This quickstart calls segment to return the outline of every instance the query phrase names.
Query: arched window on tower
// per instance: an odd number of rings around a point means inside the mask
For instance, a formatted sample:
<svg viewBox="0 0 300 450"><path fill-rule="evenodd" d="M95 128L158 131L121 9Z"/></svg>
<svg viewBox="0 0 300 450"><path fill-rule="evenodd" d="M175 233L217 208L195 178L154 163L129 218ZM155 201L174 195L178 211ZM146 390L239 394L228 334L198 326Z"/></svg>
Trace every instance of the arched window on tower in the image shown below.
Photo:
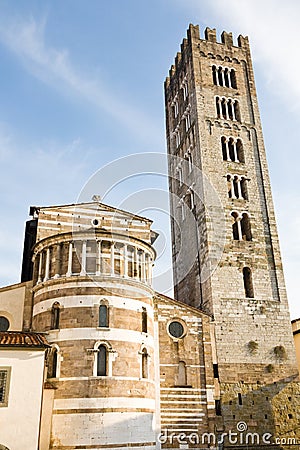
<svg viewBox="0 0 300 450"><path fill-rule="evenodd" d="M219 65L217 73L218 75L218 84L219 86L223 86L222 70L222 67L220 66Z"/></svg>
<svg viewBox="0 0 300 450"><path fill-rule="evenodd" d="M99 345L97 353L97 376L107 376L107 349L105 345L101 344L102 345Z"/></svg>
<svg viewBox="0 0 300 450"><path fill-rule="evenodd" d="M247 241L251 241L252 239L251 229L249 217L247 213L243 213L242 216L241 223L241 227L242 239Z"/></svg>
<svg viewBox="0 0 300 450"><path fill-rule="evenodd" d="M238 162L244 163L245 162L243 146L242 142L239 138L236 143L237 156Z"/></svg>
<svg viewBox="0 0 300 450"><path fill-rule="evenodd" d="M108 306L105 304L101 304L99 307L99 327L108 327L109 325L109 316L108 311L109 313Z"/></svg>
<svg viewBox="0 0 300 450"><path fill-rule="evenodd" d="M227 145L226 137L224 136L222 136L221 139L222 152L223 160L225 161L229 160L228 156Z"/></svg>
<svg viewBox="0 0 300 450"><path fill-rule="evenodd" d="M240 182L242 198L246 200L248 200L248 194L247 185L247 181L245 177L241 177L241 181Z"/></svg>
<svg viewBox="0 0 300 450"><path fill-rule="evenodd" d="M250 268L248 267L244 267L243 270L243 280L244 284L245 296L248 298L254 298L254 293L252 277L252 273Z"/></svg>
<svg viewBox="0 0 300 450"><path fill-rule="evenodd" d="M236 120L240 122L241 122L241 117L240 112L239 103L236 99L233 104L234 108L234 115Z"/></svg>
<svg viewBox="0 0 300 450"><path fill-rule="evenodd" d="M232 212L231 215L233 217L234 221L232 225L232 229L233 237L234 240L241 240L241 235L240 224L240 220L239 216L237 212Z"/></svg>
<svg viewBox="0 0 300 450"><path fill-rule="evenodd" d="M228 87L229 89L230 85L229 72L228 68L225 68L223 71L224 75L224 79L225 87Z"/></svg>
<svg viewBox="0 0 300 450"><path fill-rule="evenodd" d="M230 71L230 79L231 87L235 89L237 88L236 77L235 71L236 70L232 69Z"/></svg>
<svg viewBox="0 0 300 450"><path fill-rule="evenodd" d="M217 70L215 65L213 65L212 68L213 81L214 85L218 85L217 78Z"/></svg>
<svg viewBox="0 0 300 450"><path fill-rule="evenodd" d="M60 307L61 309L59 302L55 302L52 306L51 313L51 329L59 329L60 323Z"/></svg>

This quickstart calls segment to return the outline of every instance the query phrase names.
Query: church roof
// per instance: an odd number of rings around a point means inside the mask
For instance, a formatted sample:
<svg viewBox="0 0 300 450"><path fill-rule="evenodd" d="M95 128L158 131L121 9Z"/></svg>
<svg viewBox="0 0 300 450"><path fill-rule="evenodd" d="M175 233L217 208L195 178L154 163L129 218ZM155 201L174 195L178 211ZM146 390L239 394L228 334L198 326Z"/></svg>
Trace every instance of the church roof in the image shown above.
<svg viewBox="0 0 300 450"><path fill-rule="evenodd" d="M95 201L91 201L89 202L82 202L69 204L59 205L53 205L40 207L36 206L31 206L29 215L33 216L39 213L40 210L55 209L69 209L71 208L76 210L76 208L85 207L92 210L106 210L112 212L119 213L126 216L147 222L153 223L153 220L137 214L112 206L106 204L101 202Z"/></svg>
<svg viewBox="0 0 300 450"><path fill-rule="evenodd" d="M50 347L46 339L43 334L39 333L30 332L14 331L2 331L0 334L0 349L8 348L12 347L38 349L42 348L44 349Z"/></svg>

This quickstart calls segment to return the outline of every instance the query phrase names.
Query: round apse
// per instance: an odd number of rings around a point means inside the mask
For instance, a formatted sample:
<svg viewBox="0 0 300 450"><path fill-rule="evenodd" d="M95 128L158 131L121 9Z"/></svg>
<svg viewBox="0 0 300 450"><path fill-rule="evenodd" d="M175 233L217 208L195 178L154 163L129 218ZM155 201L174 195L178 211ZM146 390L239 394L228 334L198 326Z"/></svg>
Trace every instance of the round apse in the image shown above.
<svg viewBox="0 0 300 450"><path fill-rule="evenodd" d="M183 337L185 335L185 331L184 327L181 322L177 321L173 321L169 324L168 329L168 331L171 336L178 339Z"/></svg>
<svg viewBox="0 0 300 450"><path fill-rule="evenodd" d="M9 328L10 324L9 320L5 317L4 316L0 316L0 331L7 331Z"/></svg>

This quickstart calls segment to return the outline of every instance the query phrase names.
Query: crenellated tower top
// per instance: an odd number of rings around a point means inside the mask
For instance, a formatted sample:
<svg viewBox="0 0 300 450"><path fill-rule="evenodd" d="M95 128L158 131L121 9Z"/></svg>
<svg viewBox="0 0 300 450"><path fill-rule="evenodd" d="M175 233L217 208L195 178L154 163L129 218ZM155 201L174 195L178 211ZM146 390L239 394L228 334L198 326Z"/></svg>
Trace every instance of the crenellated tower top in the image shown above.
<svg viewBox="0 0 300 450"><path fill-rule="evenodd" d="M182 65L191 53L190 49L195 46L199 47L199 51L205 54L212 55L212 57L216 57L221 50L220 45L223 52L228 53L236 58L238 53L242 50L242 52L250 54L250 49L248 37L240 35L237 38L237 45L234 44L233 36L231 32L222 31L221 35L221 39L219 42L217 38L217 33L215 28L212 29L208 27L204 30L204 39L201 38L199 25L190 24L187 33L187 38L184 38L181 45L181 51L177 53L175 60L175 64L172 65L169 72L169 77L166 77L165 86L168 87L173 76L182 66Z"/></svg>

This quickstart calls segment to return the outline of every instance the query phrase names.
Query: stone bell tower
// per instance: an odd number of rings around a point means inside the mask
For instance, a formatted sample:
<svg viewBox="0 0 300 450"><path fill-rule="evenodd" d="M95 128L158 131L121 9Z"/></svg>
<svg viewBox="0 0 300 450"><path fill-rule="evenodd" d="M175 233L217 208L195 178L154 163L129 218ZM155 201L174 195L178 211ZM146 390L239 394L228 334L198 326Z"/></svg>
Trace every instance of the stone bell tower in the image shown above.
<svg viewBox="0 0 300 450"><path fill-rule="evenodd" d="M173 266L176 299L197 307L211 314L213 318L217 358L215 366L215 378L220 383L221 407L216 409L225 430L235 429L237 422L244 421L249 430L262 434L267 431L274 436L297 436L300 432L297 416L299 397L298 375L273 205L248 39L240 35L235 45L231 33L222 32L220 43L216 37L216 30L207 28L204 39L200 38L199 27L191 25L165 82L166 128L169 162L169 180L172 223Z"/></svg>

